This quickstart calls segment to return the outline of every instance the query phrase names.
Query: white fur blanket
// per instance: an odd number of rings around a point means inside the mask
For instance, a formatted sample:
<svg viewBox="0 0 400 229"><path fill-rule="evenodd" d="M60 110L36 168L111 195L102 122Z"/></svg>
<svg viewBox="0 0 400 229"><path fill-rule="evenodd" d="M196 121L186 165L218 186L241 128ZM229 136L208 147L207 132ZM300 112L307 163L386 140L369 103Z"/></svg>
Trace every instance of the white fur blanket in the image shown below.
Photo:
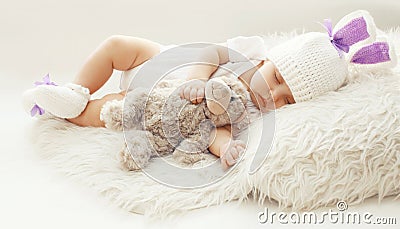
<svg viewBox="0 0 400 229"><path fill-rule="evenodd" d="M376 71L374 75L352 72L355 82L344 87L337 92L333 92L312 101L292 105L276 112L276 129L273 150L259 171L253 175L247 174L256 147L250 143L243 160L230 174L219 182L203 188L187 190L176 189L161 185L140 172L126 172L120 169L116 156L123 144L122 133L102 128L81 128L59 119L37 120L32 131L32 140L37 152L59 171L83 184L91 187L114 203L131 212L139 212L151 216L162 217L189 210L223 203L234 200L245 200L253 195L262 205L267 198L276 200L281 207L290 207L294 210L307 210L336 203L339 200L344 200L349 204L361 203L365 198L376 195L380 198L390 195L400 195L400 72L398 66L394 72L384 71ZM257 138L256 133L263 126L256 122L249 131L252 141ZM396 43L396 49L400 51L400 30L389 32ZM276 41L276 37L268 36L265 41ZM156 159L151 166L158 165Z"/></svg>

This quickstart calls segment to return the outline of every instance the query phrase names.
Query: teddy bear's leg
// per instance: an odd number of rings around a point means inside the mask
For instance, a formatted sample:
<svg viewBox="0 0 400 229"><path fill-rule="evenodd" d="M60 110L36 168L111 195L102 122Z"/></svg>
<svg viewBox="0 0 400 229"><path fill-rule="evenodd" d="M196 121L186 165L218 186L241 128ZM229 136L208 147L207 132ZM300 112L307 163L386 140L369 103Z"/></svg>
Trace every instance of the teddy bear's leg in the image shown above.
<svg viewBox="0 0 400 229"><path fill-rule="evenodd" d="M119 159L122 169L129 171L140 170L140 167L136 164L127 148L126 144L124 144L124 145L120 152L119 153Z"/></svg>
<svg viewBox="0 0 400 229"><path fill-rule="evenodd" d="M125 132L125 136L126 142L123 148L119 154L120 161L123 169L128 170L139 170L145 167L148 163L153 153L153 148L150 143L150 139L152 136L150 132L141 130L130 130Z"/></svg>
<svg viewBox="0 0 400 229"><path fill-rule="evenodd" d="M200 123L198 132L190 137L183 140L175 149L173 153L173 157L176 161L187 164L192 164L204 159L205 159L205 153L207 153L210 140L211 133L214 126L211 120L205 120Z"/></svg>
<svg viewBox="0 0 400 229"><path fill-rule="evenodd" d="M122 100L112 100L107 102L103 105L103 106L100 113L100 120L104 122L106 128L112 129L115 130L122 131L123 127L123 116L122 118L123 111L123 107L124 101Z"/></svg>
<svg viewBox="0 0 400 229"><path fill-rule="evenodd" d="M224 113L227 109L229 105L231 98L231 90L228 85L227 86L225 82L218 78L213 78L208 81L206 85L205 91L205 95L208 109L214 114L217 115Z"/></svg>
<svg viewBox="0 0 400 229"><path fill-rule="evenodd" d="M193 139L184 139L174 151L172 155L175 161L186 164L193 164L205 158L205 154L207 151L207 146L203 147L200 143Z"/></svg>
<svg viewBox="0 0 400 229"><path fill-rule="evenodd" d="M100 113L100 120L105 123L105 127L110 129L122 131L123 129L127 130L132 129L143 129L143 115L146 103L148 97L147 90L141 88L137 88L132 91L128 92L126 96L123 100L114 100L106 102L103 106Z"/></svg>
<svg viewBox="0 0 400 229"><path fill-rule="evenodd" d="M142 88L136 88L132 91L129 91L126 95L123 108L123 128L126 130L133 129L144 130L144 114L148 98L149 98L149 93L148 89Z"/></svg>

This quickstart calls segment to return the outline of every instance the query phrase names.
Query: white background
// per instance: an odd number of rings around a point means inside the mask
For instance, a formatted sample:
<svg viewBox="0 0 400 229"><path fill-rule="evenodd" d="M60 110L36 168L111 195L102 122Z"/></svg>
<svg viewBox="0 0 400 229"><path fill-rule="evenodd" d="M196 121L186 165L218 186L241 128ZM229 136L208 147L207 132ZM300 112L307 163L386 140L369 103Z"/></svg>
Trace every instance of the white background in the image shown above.
<svg viewBox="0 0 400 229"><path fill-rule="evenodd" d="M87 57L101 41L113 34L120 34L143 37L165 44L190 42L195 41L220 42L237 35L257 35L278 32L288 32L294 29L324 31L319 24L325 18L332 18L334 23L346 14L356 9L367 9L372 13L379 28L384 29L400 25L400 1L394 0L341 0L333 1L317 0L295 1L286 0L274 1L266 0L220 1L212 0L190 1L179 0L161 1L116 0L112 1L94 0L72 0L66 1L40 0L24 1L18 0L8 1L0 0L0 81L1 101L0 123L1 130L0 179L0 228L143 228L159 226L185 228L219 228L223 227L240 228L254 228L257 224L257 214L264 209L253 202L238 206L234 203L191 212L175 223L161 222L157 224L145 222L143 216L130 214L110 205L103 199L95 194L87 187L82 187L66 180L63 176L54 173L53 169L42 164L31 149L26 137L27 129L31 123L30 117L23 113L20 96L23 91L31 87L33 82L40 79L45 73L50 73L52 78L60 84L69 82ZM364 204L350 207L352 211L370 212L377 216L398 216L400 211L400 201L387 198L379 205L377 198L371 198ZM118 76L113 76L112 81L106 85L110 89L117 89ZM263 224L263 229L272 226Z"/></svg>

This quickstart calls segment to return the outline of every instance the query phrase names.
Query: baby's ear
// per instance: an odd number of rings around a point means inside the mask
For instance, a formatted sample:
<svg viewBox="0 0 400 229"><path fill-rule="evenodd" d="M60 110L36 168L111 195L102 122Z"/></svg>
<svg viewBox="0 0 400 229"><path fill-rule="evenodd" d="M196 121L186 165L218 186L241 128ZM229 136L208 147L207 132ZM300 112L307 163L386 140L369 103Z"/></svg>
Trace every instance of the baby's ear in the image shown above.
<svg viewBox="0 0 400 229"><path fill-rule="evenodd" d="M394 46L390 40L386 36L382 35L382 36L377 37L376 41L371 43L357 46L355 46L349 54L349 62L353 64L361 65L367 68L391 68L397 66L397 57L394 48Z"/></svg>

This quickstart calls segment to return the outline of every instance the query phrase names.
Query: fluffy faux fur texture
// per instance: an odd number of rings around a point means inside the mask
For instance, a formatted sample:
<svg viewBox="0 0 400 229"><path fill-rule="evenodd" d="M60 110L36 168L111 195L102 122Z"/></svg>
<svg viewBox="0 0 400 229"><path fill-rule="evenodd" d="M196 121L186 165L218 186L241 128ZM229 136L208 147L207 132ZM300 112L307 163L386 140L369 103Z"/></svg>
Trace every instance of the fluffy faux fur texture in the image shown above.
<svg viewBox="0 0 400 229"><path fill-rule="evenodd" d="M389 195L400 195L400 71L399 64L393 72L376 69L372 75L353 69L350 83L338 91L330 93L315 100L284 107L276 112L276 131L272 151L259 171L253 175L248 175L248 168L252 160L256 146L257 132L263 126L258 122L249 127L250 139L249 146L243 159L226 177L217 183L200 189L180 190L161 185L140 172L127 172L120 169L117 154L123 144L122 134L103 128L80 128L60 119L37 120L32 131L32 139L38 153L65 175L91 187L119 206L131 212L140 212L153 217L162 217L174 215L192 209L214 205L233 200L245 201L251 194L262 204L269 198L277 201L282 208L290 208L294 210L308 210L323 206L334 204L339 200L346 200L348 204L356 204L362 202L365 198L376 195L381 199ZM389 32L390 37L395 41L397 54L400 50L400 28ZM275 42L287 39L290 35L266 36L264 40L271 45ZM157 160L150 164L157 167ZM216 160L212 156L207 161Z"/></svg>

